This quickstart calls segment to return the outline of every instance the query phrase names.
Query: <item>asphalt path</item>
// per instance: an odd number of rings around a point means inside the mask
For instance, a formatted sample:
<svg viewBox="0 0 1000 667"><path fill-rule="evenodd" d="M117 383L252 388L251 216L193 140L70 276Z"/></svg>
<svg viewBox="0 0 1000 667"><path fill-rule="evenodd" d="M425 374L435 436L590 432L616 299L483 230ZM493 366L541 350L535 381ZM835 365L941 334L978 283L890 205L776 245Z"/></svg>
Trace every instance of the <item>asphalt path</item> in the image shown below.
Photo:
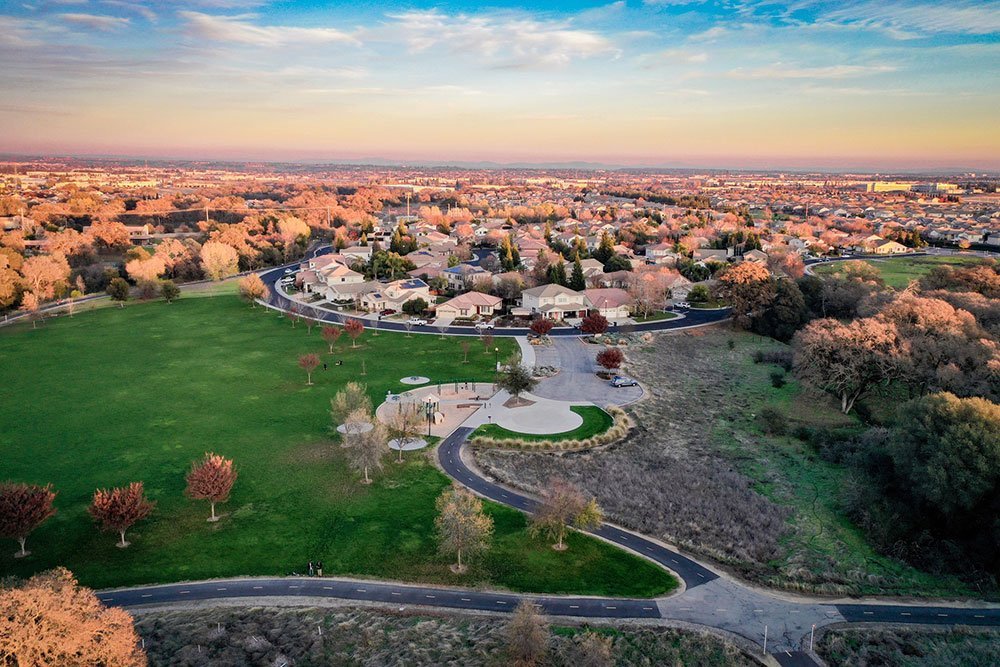
<svg viewBox="0 0 1000 667"><path fill-rule="evenodd" d="M447 474L479 495L531 514L539 504L533 499L501 486L479 475L467 466L460 454L468 436L474 429L461 426L439 445L438 454L439 463ZM588 532L652 560L678 575L689 589L716 579L718 575L696 562L660 544L607 523L603 523L598 529Z"/></svg>

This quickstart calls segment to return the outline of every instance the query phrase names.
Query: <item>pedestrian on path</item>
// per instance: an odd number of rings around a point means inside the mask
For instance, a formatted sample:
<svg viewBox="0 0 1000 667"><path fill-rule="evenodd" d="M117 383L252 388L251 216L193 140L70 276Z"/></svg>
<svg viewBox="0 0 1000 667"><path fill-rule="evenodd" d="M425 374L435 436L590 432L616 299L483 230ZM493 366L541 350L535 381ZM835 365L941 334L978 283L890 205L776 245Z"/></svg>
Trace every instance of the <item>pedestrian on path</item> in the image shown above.
<svg viewBox="0 0 1000 667"><path fill-rule="evenodd" d="M323 576L323 565L322 561L318 561L316 567L316 574L319 578Z"/></svg>
<svg viewBox="0 0 1000 667"><path fill-rule="evenodd" d="M314 569L314 565L311 559L308 563L308 575L313 577L315 573Z"/></svg>

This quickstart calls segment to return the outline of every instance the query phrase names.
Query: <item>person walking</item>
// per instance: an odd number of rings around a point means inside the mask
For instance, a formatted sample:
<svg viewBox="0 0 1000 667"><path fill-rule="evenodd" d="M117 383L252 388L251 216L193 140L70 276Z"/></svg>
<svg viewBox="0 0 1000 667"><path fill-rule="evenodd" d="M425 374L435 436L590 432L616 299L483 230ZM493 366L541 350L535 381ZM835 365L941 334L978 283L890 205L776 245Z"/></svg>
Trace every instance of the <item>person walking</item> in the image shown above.
<svg viewBox="0 0 1000 667"><path fill-rule="evenodd" d="M313 577L315 573L314 569L314 565L311 559L308 563L308 575Z"/></svg>
<svg viewBox="0 0 1000 667"><path fill-rule="evenodd" d="M316 574L319 578L323 576L323 565L322 561L318 561L316 567Z"/></svg>

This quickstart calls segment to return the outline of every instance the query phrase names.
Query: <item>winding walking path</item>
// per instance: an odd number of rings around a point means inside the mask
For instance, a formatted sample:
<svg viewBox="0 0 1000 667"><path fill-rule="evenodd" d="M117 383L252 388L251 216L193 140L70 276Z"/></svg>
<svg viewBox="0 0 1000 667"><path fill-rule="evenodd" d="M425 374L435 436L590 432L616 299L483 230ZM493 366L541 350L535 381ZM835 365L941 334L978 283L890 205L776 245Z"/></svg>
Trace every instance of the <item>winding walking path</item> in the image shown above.
<svg viewBox="0 0 1000 667"><path fill-rule="evenodd" d="M99 592L100 598L108 605L128 608L200 601L247 599L249 604L264 604L263 599L286 602L302 597L302 604L315 604L317 598L322 598L495 612L511 612L522 599L532 599L549 615L602 619L666 619L691 623L727 631L761 644L767 631L767 648L780 664L811 664L811 658L799 650L813 628L840 622L869 622L944 625L1000 626L1000 607L971 604L960 605L892 604L878 602L822 601L784 596L748 586L719 573L663 543L605 522L591 534L650 560L675 573L683 584L682 591L664 598L646 599L521 594L343 578L256 577L135 587ZM474 428L463 424L448 436L437 448L438 463L449 476L481 496L530 514L537 505L537 500L487 479L470 464L465 441ZM690 312L686 319L637 324L630 330L645 331L669 330L716 323L728 317L725 311ZM284 266L261 275L272 288L269 306L283 311L292 303L272 287L283 274ZM342 323L343 315L317 310L317 320ZM493 335L514 336L526 334L526 329L496 329ZM575 328L554 329L550 335L563 336L579 335ZM379 327L386 330L405 330L403 324L382 322ZM449 327L448 334L477 335L463 327ZM432 327L414 327L418 333L440 333ZM480 423L483 417L471 416L465 424Z"/></svg>

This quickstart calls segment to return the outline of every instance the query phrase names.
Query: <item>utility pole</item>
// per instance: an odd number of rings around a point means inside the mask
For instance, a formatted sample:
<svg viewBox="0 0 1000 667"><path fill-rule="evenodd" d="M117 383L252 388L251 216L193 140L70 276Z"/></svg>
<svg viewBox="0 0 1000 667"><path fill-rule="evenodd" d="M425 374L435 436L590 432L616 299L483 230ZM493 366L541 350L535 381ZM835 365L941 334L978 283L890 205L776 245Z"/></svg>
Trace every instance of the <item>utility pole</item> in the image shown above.
<svg viewBox="0 0 1000 667"><path fill-rule="evenodd" d="M207 225L210 222L209 217L209 210L207 204L205 207L205 221Z"/></svg>
<svg viewBox="0 0 1000 667"><path fill-rule="evenodd" d="M814 634L816 626L815 624L812 624L811 629L810 635L809 650L811 653L813 650L813 646Z"/></svg>
<svg viewBox="0 0 1000 667"><path fill-rule="evenodd" d="M764 630L763 650L763 654L766 655L767 653L767 639L768 627L769 626L765 625Z"/></svg>
<svg viewBox="0 0 1000 667"><path fill-rule="evenodd" d="M406 199L406 214L408 218L410 215L410 208L411 192L407 191L405 195Z"/></svg>

